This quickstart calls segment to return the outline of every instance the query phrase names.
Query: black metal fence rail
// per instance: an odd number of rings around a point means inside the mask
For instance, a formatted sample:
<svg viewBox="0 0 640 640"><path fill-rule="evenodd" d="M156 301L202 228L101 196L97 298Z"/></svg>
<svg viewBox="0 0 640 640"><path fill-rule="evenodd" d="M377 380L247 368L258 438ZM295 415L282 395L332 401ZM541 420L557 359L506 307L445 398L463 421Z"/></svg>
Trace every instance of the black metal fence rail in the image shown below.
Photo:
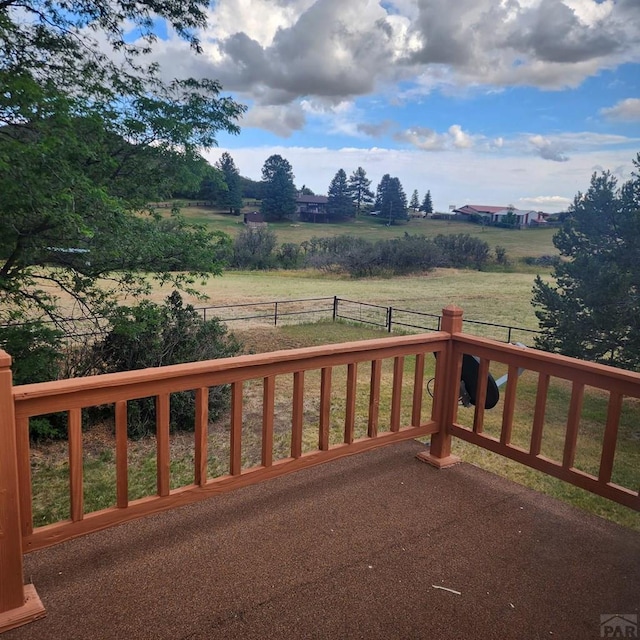
<svg viewBox="0 0 640 640"><path fill-rule="evenodd" d="M201 313L205 322L208 318L215 317L224 322L248 320L266 320L275 326L289 323L290 319L294 319L303 316L313 315L317 318L325 317L335 319L336 297L331 297L311 298L286 300L201 307L195 309Z"/></svg>
<svg viewBox="0 0 640 640"><path fill-rule="evenodd" d="M195 308L205 320L216 318L225 323L238 322L263 322L274 326L321 320L344 321L377 327L390 333L394 331L435 331L440 329L441 316L437 314L352 300L335 296L209 306ZM542 332L526 328L464 318L465 332L506 342L520 342L532 346L532 337ZM66 340L72 341L102 335L108 323L106 318L66 318L63 323L57 323L58 327L64 329Z"/></svg>

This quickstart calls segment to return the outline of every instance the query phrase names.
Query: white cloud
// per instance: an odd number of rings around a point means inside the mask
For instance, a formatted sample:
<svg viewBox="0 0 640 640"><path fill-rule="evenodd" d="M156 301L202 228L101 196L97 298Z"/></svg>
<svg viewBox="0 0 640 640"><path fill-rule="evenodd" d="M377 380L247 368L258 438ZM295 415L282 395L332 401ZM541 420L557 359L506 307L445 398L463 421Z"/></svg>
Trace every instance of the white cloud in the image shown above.
<svg viewBox="0 0 640 640"><path fill-rule="evenodd" d="M472 136L463 130L461 126L457 124L452 124L445 133L438 133L430 128L417 126L399 132L394 135L395 139L400 142L406 142L423 151L440 151L453 148L460 149L466 149L471 148L474 144L474 140Z"/></svg>
<svg viewBox="0 0 640 640"><path fill-rule="evenodd" d="M546 89L578 86L585 78L627 62L640 61L640 14L636 0L605 0L511 0L499 3L492 0L398 0L386 3L370 0L219 0L210 11L210 27L201 35L205 56L196 56L175 38L154 48L161 64L171 76L189 74L218 78L224 87L262 104L284 104L310 98L326 99L338 102L369 94L382 87L393 88L403 80L402 90L389 91L402 97L439 88L450 92L476 87L533 86Z"/></svg>
<svg viewBox="0 0 640 640"><path fill-rule="evenodd" d="M602 109L600 112L604 117L611 120L620 121L635 122L640 121L640 99L636 98L629 98L619 102L615 105L609 108Z"/></svg>

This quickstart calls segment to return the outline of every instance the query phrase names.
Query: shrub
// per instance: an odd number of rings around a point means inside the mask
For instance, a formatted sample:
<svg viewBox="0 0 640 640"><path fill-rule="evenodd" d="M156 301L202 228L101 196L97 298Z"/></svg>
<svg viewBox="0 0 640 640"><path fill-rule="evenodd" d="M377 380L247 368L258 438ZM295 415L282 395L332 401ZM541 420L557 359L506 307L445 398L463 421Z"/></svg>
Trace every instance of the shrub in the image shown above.
<svg viewBox="0 0 640 640"><path fill-rule="evenodd" d="M17 385L49 381L57 378L62 359L62 332L40 321L35 321L20 325L0 327L0 346L12 356L13 385ZM67 431L66 414L42 415L30 421L30 435L35 440L64 438Z"/></svg>
<svg viewBox="0 0 640 640"><path fill-rule="evenodd" d="M273 254L277 242L277 238L275 233L267 227L247 227L240 232L235 240L233 250L232 266L239 269L248 269L252 270L267 269L274 267L275 258Z"/></svg>
<svg viewBox="0 0 640 640"><path fill-rule="evenodd" d="M110 319L110 327L105 338L93 348L104 372L115 372L233 356L240 352L242 346L217 318L204 321L191 305L184 305L180 294L174 291L162 306L146 301L135 307L118 307ZM128 433L130 437L141 437L155 432L156 409L153 397L128 402ZM189 391L171 394L170 425L171 430L194 430L195 393ZM209 389L209 418L215 420L228 408L229 389L226 385Z"/></svg>
<svg viewBox="0 0 640 640"><path fill-rule="evenodd" d="M472 267L480 269L488 262L490 254L490 248L488 243L482 240L473 237L468 234L456 234L444 235L440 234L434 238L435 244L440 247L448 264L455 267Z"/></svg>

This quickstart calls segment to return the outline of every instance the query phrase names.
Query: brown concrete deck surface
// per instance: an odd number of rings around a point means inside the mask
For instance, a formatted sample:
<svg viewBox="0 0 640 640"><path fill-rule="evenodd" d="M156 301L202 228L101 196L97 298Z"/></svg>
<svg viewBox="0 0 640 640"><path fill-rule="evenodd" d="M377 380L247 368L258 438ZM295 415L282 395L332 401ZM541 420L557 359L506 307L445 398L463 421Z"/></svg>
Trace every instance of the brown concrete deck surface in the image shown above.
<svg viewBox="0 0 640 640"><path fill-rule="evenodd" d="M414 458L421 444L409 442L350 457L27 555L25 563L26 579L34 582L49 616L2 636L2 640L53 639L126 639L381 638L579 639L600 638L600 614L638 614L640 603L640 535L464 463L440 472Z"/></svg>

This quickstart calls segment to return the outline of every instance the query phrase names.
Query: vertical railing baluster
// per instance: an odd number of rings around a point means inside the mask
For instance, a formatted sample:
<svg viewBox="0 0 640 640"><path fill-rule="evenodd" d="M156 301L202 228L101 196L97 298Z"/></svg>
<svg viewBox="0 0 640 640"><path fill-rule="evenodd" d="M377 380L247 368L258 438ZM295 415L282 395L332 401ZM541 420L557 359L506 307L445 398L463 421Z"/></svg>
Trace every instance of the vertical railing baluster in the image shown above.
<svg viewBox="0 0 640 640"><path fill-rule="evenodd" d="M329 451L329 439L331 419L331 385L332 371L331 367L324 367L321 371L320 415L319 434L319 449L322 451Z"/></svg>
<svg viewBox="0 0 640 640"><path fill-rule="evenodd" d="M581 414L584 391L584 384L573 382L567 424L562 466L567 469L573 466L575 459L578 433Z"/></svg>
<svg viewBox="0 0 640 640"><path fill-rule="evenodd" d="M231 417L230 452L230 474L234 476L241 474L242 468L242 460L241 456L242 450L242 432L243 410L243 383L240 381L232 383Z"/></svg>
<svg viewBox="0 0 640 640"><path fill-rule="evenodd" d="M371 363L371 375L369 400L368 423L368 437L377 437L379 414L380 390L381 384L382 360L373 360Z"/></svg>
<svg viewBox="0 0 640 640"><path fill-rule="evenodd" d="M209 390L207 387L197 388L195 395L195 430L194 483L199 486L203 486L207 483L208 469L208 418Z"/></svg>
<svg viewBox="0 0 640 640"><path fill-rule="evenodd" d="M550 375L540 372L538 377L538 381L534 414L531 437L530 449L530 453L535 456L540 455L542 443L543 431L546 409L546 405L550 381Z"/></svg>
<svg viewBox="0 0 640 640"><path fill-rule="evenodd" d="M476 400L474 412L473 429L474 432L479 434L483 432L484 422L484 416L486 400L490 360L481 357L478 372L478 382L476 392Z"/></svg>
<svg viewBox="0 0 640 640"><path fill-rule="evenodd" d="M515 409L516 395L518 380L518 368L514 365L509 365L504 404L503 409L500 441L503 445L507 445L511 443L513 428L513 422Z"/></svg>
<svg viewBox="0 0 640 640"><path fill-rule="evenodd" d="M270 376L263 379L263 405L262 428L262 450L261 455L262 465L266 467L272 466L273 454L273 436L274 418L275 396L275 376Z"/></svg>
<svg viewBox="0 0 640 640"><path fill-rule="evenodd" d="M296 371L293 376L292 424L291 445L291 457L296 458L300 458L302 454L302 435L304 411L304 371Z"/></svg>
<svg viewBox="0 0 640 640"><path fill-rule="evenodd" d="M115 404L115 421L116 443L116 503L118 508L126 508L128 505L128 450L127 423L128 419L127 412L127 401L117 401Z"/></svg>
<svg viewBox="0 0 640 640"><path fill-rule="evenodd" d="M391 432L398 432L400 427L400 417L402 402L402 391L404 367L404 356L398 356L394 358L393 372L392 395L391 407L390 428Z"/></svg>
<svg viewBox="0 0 640 640"><path fill-rule="evenodd" d="M421 424L422 416L422 405L423 393L424 377L425 357L425 353L418 353L415 358L414 382L412 402L412 410L411 425L417 427Z"/></svg>
<svg viewBox="0 0 640 640"><path fill-rule="evenodd" d="M344 443L349 444L353 443L354 437L356 403L357 379L357 363L350 363L347 367L347 379L346 396L345 419Z"/></svg>
<svg viewBox="0 0 640 640"><path fill-rule="evenodd" d="M170 397L168 393L164 393L156 396L156 422L157 468L157 493L160 497L169 495L170 489L170 439L169 435L170 425Z"/></svg>
<svg viewBox="0 0 640 640"><path fill-rule="evenodd" d="M609 483L611 480L617 441L618 428L622 411L623 399L623 394L613 391L610 394L607 413L607 420L605 428L598 479L603 483Z"/></svg>
<svg viewBox="0 0 640 640"><path fill-rule="evenodd" d="M83 519L84 511L83 496L83 455L82 440L81 409L75 408L67 412L68 418L69 471L71 521L77 522Z"/></svg>

